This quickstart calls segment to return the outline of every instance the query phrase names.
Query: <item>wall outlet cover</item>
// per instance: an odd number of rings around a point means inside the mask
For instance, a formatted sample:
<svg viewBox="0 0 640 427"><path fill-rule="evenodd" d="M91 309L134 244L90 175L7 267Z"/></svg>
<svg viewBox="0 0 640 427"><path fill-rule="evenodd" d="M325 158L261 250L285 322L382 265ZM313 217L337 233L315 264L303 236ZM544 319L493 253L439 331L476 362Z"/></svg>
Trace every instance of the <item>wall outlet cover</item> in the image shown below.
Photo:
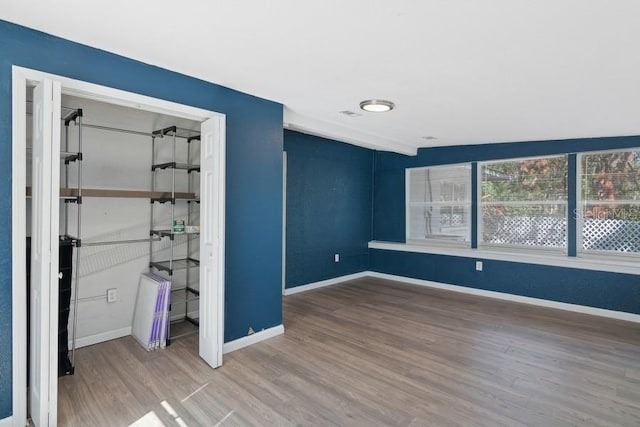
<svg viewBox="0 0 640 427"><path fill-rule="evenodd" d="M111 289L107 289L107 303L113 303L117 301L117 289L115 288L109 288Z"/></svg>
<svg viewBox="0 0 640 427"><path fill-rule="evenodd" d="M481 261L476 261L476 271L483 271L483 262Z"/></svg>

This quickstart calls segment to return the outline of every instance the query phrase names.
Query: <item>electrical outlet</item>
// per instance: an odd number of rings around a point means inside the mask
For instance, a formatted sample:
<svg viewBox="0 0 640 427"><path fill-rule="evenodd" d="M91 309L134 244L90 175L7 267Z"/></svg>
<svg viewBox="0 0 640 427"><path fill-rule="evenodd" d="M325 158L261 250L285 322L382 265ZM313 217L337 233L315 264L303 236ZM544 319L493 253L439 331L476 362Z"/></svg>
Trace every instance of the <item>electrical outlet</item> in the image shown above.
<svg viewBox="0 0 640 427"><path fill-rule="evenodd" d="M481 261L476 261L476 267L475 265L476 271L483 271L483 262Z"/></svg>
<svg viewBox="0 0 640 427"><path fill-rule="evenodd" d="M117 289L115 288L109 288L111 289L107 289L107 303L113 303L117 301Z"/></svg>
<svg viewBox="0 0 640 427"><path fill-rule="evenodd" d="M334 262L336 263L340 262L340 256L339 254L335 254L334 257Z"/></svg>

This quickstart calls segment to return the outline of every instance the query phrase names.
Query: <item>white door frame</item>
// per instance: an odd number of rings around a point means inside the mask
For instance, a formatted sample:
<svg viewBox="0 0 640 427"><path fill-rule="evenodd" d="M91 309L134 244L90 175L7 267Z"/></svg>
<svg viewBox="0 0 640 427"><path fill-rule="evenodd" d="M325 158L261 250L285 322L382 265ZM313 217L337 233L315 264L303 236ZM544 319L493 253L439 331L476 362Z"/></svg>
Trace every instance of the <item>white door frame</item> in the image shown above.
<svg viewBox="0 0 640 427"><path fill-rule="evenodd" d="M29 304L31 313L38 313L31 317L30 339L31 343L29 394L32 421L34 425L46 427L57 423L57 380L51 377L50 372L57 371L58 355L50 343L58 334L58 291L59 287L58 276L59 205L60 147L61 86L57 81L46 79L35 86L33 101L33 165L39 165L33 168L32 193L33 219L32 223L31 268L30 299ZM56 161L51 157L55 154Z"/></svg>
<svg viewBox="0 0 640 427"><path fill-rule="evenodd" d="M26 286L26 130L26 87L48 78L61 82L63 94L124 106L201 122L210 119L216 119L221 133L216 153L220 179L218 183L217 202L221 212L225 212L225 169L226 163L225 152L226 144L225 125L226 115L202 109L68 78L13 65L12 70L12 385L13 407L12 424L17 427L25 427L27 419L27 406L26 319L27 315ZM211 281L216 288L207 294L212 300L208 306L217 308L217 316L213 316L217 321L219 365L222 361L224 335L225 241L225 222L224 215L219 215L216 224L209 225L217 230L220 237L218 243L218 255L214 269L217 280ZM57 353L57 337L50 342ZM50 377L57 378L57 372L50 372Z"/></svg>

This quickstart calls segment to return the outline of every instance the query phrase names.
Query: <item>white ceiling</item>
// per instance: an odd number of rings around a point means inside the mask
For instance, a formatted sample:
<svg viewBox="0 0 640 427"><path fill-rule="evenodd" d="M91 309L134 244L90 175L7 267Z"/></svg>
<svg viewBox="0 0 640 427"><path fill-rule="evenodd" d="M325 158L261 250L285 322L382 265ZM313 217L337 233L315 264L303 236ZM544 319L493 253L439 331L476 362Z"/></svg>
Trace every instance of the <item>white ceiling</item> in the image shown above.
<svg viewBox="0 0 640 427"><path fill-rule="evenodd" d="M417 147L585 137L632 135L640 134L640 0L348 0L269 0L184 0L177 2L150 0L96 0L91 2L26 0L2 1L0 18L285 104L285 126L372 148L413 154ZM381 98L396 102L396 109L389 113L367 113L359 110L359 101L369 98ZM350 118L338 112L347 109L362 115Z"/></svg>

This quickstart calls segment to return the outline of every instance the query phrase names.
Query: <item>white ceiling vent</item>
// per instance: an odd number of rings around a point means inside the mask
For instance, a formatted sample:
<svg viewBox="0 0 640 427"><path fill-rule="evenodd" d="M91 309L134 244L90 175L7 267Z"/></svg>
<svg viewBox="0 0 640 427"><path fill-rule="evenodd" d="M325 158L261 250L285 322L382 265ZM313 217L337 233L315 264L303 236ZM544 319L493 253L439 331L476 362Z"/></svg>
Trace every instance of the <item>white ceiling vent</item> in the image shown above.
<svg viewBox="0 0 640 427"><path fill-rule="evenodd" d="M362 115L353 111L347 110L342 110L344 111L340 111L339 113L350 117L355 117L360 116Z"/></svg>

